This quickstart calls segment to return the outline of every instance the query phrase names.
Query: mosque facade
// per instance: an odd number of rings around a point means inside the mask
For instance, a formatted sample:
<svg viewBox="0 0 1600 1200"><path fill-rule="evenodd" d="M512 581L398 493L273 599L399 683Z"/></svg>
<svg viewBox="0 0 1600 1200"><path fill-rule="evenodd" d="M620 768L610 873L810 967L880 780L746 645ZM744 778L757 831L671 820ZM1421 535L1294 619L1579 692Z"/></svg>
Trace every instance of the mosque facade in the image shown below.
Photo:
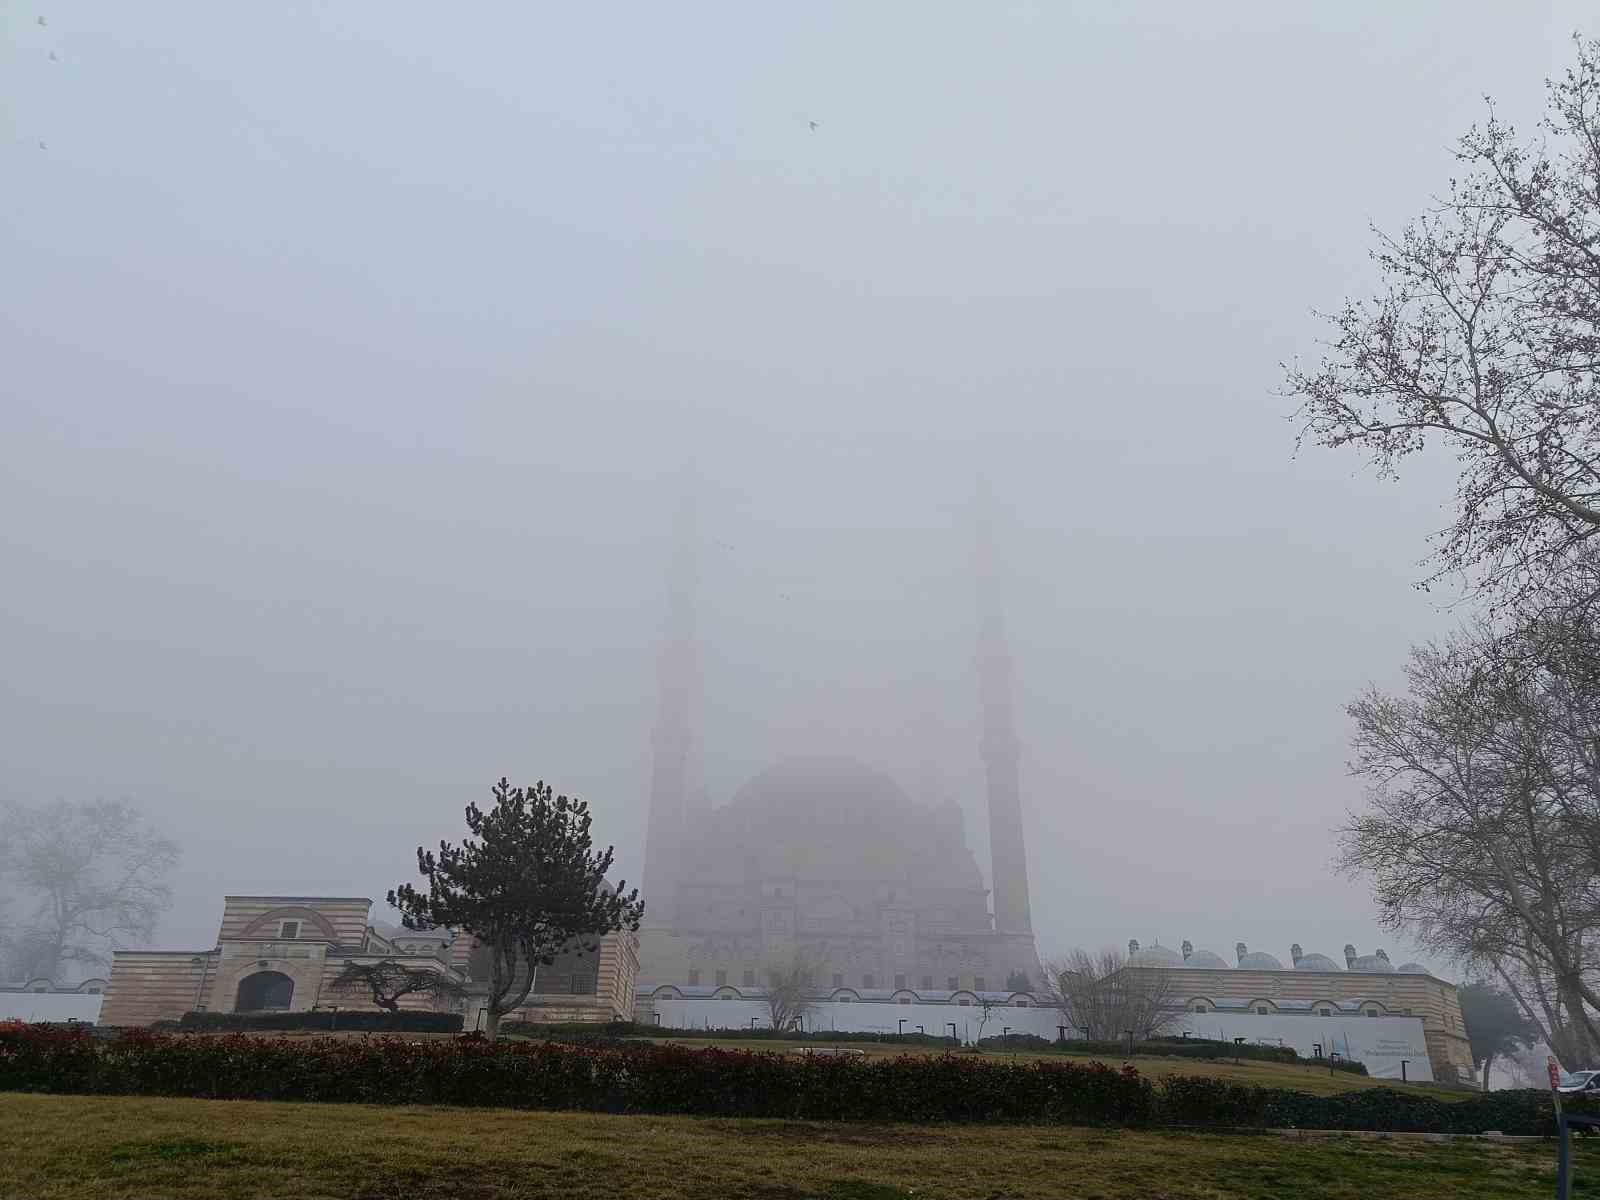
<svg viewBox="0 0 1600 1200"><path fill-rule="evenodd" d="M822 993L1030 991L1042 975L1032 929L1019 776L1019 747L1013 731L1011 674L985 510L978 541L979 672L983 729L977 750L984 762L993 888L989 888L966 839L961 810L954 803L930 804L913 799L887 773L853 760L816 758L782 761L753 777L720 809L696 807L693 774L699 749L693 714L699 680L694 599L697 570L692 512L681 515L669 577L668 629L659 664L660 701L655 729L643 882L646 918L640 933L640 996L646 1001L660 989L762 988L775 971L801 970Z"/></svg>

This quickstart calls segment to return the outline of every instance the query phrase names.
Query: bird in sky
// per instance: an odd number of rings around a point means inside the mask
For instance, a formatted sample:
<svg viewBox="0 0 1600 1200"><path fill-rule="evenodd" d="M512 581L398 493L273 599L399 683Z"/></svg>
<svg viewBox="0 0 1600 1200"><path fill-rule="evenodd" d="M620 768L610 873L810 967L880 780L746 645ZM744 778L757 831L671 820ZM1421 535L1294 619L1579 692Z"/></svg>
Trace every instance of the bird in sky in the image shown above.
<svg viewBox="0 0 1600 1200"><path fill-rule="evenodd" d="M42 150L47 150L47 144L41 139L38 143L39 148Z"/></svg>
<svg viewBox="0 0 1600 1200"><path fill-rule="evenodd" d="M41 15L37 18L37 22L39 26L43 27L47 25L47 22L45 17Z"/></svg>
<svg viewBox="0 0 1600 1200"><path fill-rule="evenodd" d="M50 61L59 61L57 53L52 50L49 55Z"/></svg>
<svg viewBox="0 0 1600 1200"><path fill-rule="evenodd" d="M809 127L811 131L816 131L819 127L819 122L812 120L809 123Z"/></svg>

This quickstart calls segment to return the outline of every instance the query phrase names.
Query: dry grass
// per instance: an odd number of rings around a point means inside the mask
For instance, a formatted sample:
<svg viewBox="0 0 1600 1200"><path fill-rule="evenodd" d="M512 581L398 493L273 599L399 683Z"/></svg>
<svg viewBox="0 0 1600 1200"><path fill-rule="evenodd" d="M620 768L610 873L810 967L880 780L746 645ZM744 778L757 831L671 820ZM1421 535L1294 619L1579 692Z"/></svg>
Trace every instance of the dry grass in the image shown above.
<svg viewBox="0 0 1600 1200"><path fill-rule="evenodd" d="M1290 1197L1327 1200L1542 1198L1553 1192L1553 1147L1358 1139L1292 1140L1266 1135L1151 1133L1054 1127L910 1127L354 1106L0 1094L0 1196L36 1200L446 1200L673 1198L775 1200L888 1200L892 1197L987 1199L1067 1196L1092 1200L1263 1200ZM1577 1194L1600 1195L1600 1154L1580 1155Z"/></svg>

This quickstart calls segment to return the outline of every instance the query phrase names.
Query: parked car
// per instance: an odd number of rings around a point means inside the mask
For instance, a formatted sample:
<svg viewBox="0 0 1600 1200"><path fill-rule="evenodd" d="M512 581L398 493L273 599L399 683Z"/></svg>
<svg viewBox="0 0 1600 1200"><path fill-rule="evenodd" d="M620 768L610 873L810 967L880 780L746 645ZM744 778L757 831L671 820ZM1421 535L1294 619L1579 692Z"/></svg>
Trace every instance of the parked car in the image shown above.
<svg viewBox="0 0 1600 1200"><path fill-rule="evenodd" d="M1557 1090L1561 1095L1578 1094L1600 1095L1600 1070L1580 1070L1572 1073L1562 1072Z"/></svg>

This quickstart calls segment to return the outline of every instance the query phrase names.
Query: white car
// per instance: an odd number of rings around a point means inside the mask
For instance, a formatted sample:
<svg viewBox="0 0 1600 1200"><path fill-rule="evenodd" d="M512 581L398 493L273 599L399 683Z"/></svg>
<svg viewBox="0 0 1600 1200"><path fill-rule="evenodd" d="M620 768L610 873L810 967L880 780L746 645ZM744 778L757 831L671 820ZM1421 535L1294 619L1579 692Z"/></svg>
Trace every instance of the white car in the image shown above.
<svg viewBox="0 0 1600 1200"><path fill-rule="evenodd" d="M1570 1073L1562 1072L1557 1090L1561 1095L1578 1094L1591 1094L1600 1095L1600 1070L1582 1070Z"/></svg>

